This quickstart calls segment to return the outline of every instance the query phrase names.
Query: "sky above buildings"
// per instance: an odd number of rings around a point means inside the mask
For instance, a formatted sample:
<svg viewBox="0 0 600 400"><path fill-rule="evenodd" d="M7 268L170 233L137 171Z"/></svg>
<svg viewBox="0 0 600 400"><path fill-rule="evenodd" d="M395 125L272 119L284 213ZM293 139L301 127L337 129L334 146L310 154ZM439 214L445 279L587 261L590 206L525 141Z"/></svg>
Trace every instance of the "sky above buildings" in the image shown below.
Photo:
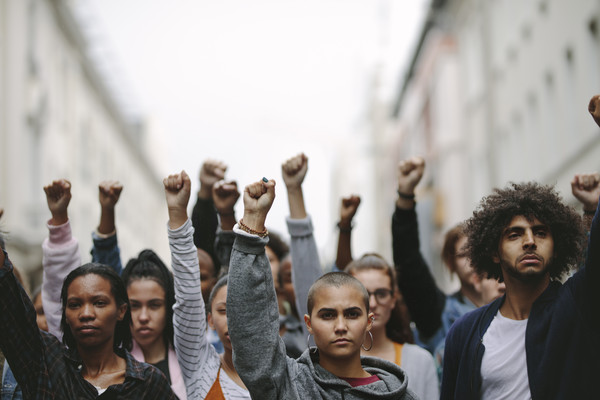
<svg viewBox="0 0 600 400"><path fill-rule="evenodd" d="M266 224L285 233L284 217L287 213L287 202L280 171L281 162L301 151L309 156L309 171L305 185L307 207L313 218L320 247L336 245L330 241L336 216L324 204L338 203L330 194L333 164L346 141L367 132L369 100L375 96L384 101L392 99L400 84L428 6L428 0L395 1L391 0L253 0L198 1L194 0L85 0L77 3L85 27L104 69L113 72L113 82L133 113L150 116L155 132L159 134L155 157L164 159L163 174L184 169L192 176L195 192L198 188L198 169L205 158L216 158L229 163L228 177L237 180L241 187L264 176L275 178L279 183L277 200ZM381 85L375 92L373 84L377 75ZM243 209L240 201L236 209L240 218ZM348 194L359 189L348 187Z"/></svg>

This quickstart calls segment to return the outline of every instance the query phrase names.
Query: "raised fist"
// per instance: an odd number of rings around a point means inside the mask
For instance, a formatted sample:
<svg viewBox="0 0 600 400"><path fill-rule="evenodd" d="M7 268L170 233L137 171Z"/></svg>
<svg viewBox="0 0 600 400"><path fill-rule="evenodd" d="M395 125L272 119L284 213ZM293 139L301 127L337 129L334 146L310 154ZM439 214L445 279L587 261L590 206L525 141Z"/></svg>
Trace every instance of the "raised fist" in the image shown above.
<svg viewBox="0 0 600 400"><path fill-rule="evenodd" d="M416 187L422 178L425 166L425 162L423 158L419 157L412 157L408 159L401 161L398 166L398 186L397 188L400 193L407 195L413 195Z"/></svg>
<svg viewBox="0 0 600 400"><path fill-rule="evenodd" d="M171 229L175 229L182 225L187 219L187 207L190 195L191 187L191 182L189 177L185 171L178 174L170 175L163 180L165 190L165 194L168 207L169 217L169 225Z"/></svg>
<svg viewBox="0 0 600 400"><path fill-rule="evenodd" d="M213 185L212 194L213 202L216 209L219 214L233 214L235 205L240 196L236 181L230 181L220 180Z"/></svg>
<svg viewBox="0 0 600 400"><path fill-rule="evenodd" d="M200 177L199 177L201 186L199 196L206 199L210 199L212 195L212 188L215 183L220 180L224 179L227 168L226 164L218 160L208 159L203 164L200 171Z"/></svg>
<svg viewBox="0 0 600 400"><path fill-rule="evenodd" d="M308 167L308 158L303 154L305 153L301 153L289 159L282 164L282 173L283 179L285 184L288 189L292 188L296 188L301 186L306 175Z"/></svg>
<svg viewBox="0 0 600 400"><path fill-rule="evenodd" d="M43 188L46 196L48 207L52 215L51 225L61 225L67 222L68 216L67 210L71 199L71 185L69 181L65 179L58 179Z"/></svg>
<svg viewBox="0 0 600 400"><path fill-rule="evenodd" d="M600 173L590 173L586 174L576 174L571 182L572 193L583 205L584 210L589 211L595 211L600 197Z"/></svg>
<svg viewBox="0 0 600 400"><path fill-rule="evenodd" d="M600 95L596 95L591 98L591 99L588 106L588 110L592 116L597 125L600 126Z"/></svg>
<svg viewBox="0 0 600 400"><path fill-rule="evenodd" d="M340 213L340 223L350 225L353 218L356 213L361 201L360 197L356 195L351 195L351 196L343 198L342 199Z"/></svg>
<svg viewBox="0 0 600 400"><path fill-rule="evenodd" d="M102 208L114 208L119 199L120 195L122 191L123 187L118 181L104 181L99 184L99 201Z"/></svg>
<svg viewBox="0 0 600 400"><path fill-rule="evenodd" d="M257 231L261 231L264 230L264 224L268 213L273 203L275 196L275 181L263 178L263 180L247 185L244 190L244 215L243 220L245 225Z"/></svg>

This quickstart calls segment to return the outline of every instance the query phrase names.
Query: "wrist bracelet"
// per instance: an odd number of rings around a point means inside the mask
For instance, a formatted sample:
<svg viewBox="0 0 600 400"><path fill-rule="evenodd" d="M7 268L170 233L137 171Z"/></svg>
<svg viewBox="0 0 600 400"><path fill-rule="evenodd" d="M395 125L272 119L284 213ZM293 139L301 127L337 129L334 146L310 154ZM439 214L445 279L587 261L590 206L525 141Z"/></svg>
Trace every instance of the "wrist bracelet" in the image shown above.
<svg viewBox="0 0 600 400"><path fill-rule="evenodd" d="M583 211L584 215L588 215L592 216L595 215L596 211L597 210L586 210L584 209Z"/></svg>
<svg viewBox="0 0 600 400"><path fill-rule="evenodd" d="M345 233L349 233L352 231L353 227L352 223L350 226L345 226L341 225L341 222L339 222L338 221L337 226L340 232Z"/></svg>
<svg viewBox="0 0 600 400"><path fill-rule="evenodd" d="M244 231L251 234L256 235L262 238L268 236L268 231L266 228L262 231L257 231L249 227L245 224L244 224L242 219L241 218L238 222L239 227Z"/></svg>
<svg viewBox="0 0 600 400"><path fill-rule="evenodd" d="M410 194L403 193L398 190L397 189L397 193L400 198L407 200L413 200L415 199L415 195L414 193Z"/></svg>

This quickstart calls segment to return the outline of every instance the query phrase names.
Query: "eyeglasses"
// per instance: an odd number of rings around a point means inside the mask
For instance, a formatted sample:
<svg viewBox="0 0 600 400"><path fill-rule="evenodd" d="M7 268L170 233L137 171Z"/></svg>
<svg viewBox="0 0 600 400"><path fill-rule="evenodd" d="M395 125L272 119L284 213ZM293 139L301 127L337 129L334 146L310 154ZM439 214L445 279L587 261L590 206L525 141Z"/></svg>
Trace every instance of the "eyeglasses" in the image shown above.
<svg viewBox="0 0 600 400"><path fill-rule="evenodd" d="M392 298L393 294L392 290L380 288L381 289L377 289L373 292L367 291L370 298L373 294L375 297L375 299L378 304L383 305L387 304Z"/></svg>

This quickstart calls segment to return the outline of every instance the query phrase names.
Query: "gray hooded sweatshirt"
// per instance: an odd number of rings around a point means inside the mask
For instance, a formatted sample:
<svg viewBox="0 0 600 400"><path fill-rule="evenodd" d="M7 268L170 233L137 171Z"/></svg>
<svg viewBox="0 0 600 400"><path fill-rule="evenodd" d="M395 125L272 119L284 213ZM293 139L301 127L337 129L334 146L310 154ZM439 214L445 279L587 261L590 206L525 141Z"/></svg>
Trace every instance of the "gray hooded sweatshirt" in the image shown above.
<svg viewBox="0 0 600 400"><path fill-rule="evenodd" d="M311 353L308 349L297 361L286 356L285 346L279 335L279 317L276 295L269 263L263 248L268 241L235 228L237 235L231 255L227 299L228 329L233 348L233 359L236 370L248 388L252 398L264 400L277 399L285 400L340 399L348 400L361 399L416 399L414 393L407 389L407 379L403 370L395 364L377 358L361 357L363 367L367 372L378 376L380 380L370 384L354 387L321 367L318 363L318 353Z"/></svg>

